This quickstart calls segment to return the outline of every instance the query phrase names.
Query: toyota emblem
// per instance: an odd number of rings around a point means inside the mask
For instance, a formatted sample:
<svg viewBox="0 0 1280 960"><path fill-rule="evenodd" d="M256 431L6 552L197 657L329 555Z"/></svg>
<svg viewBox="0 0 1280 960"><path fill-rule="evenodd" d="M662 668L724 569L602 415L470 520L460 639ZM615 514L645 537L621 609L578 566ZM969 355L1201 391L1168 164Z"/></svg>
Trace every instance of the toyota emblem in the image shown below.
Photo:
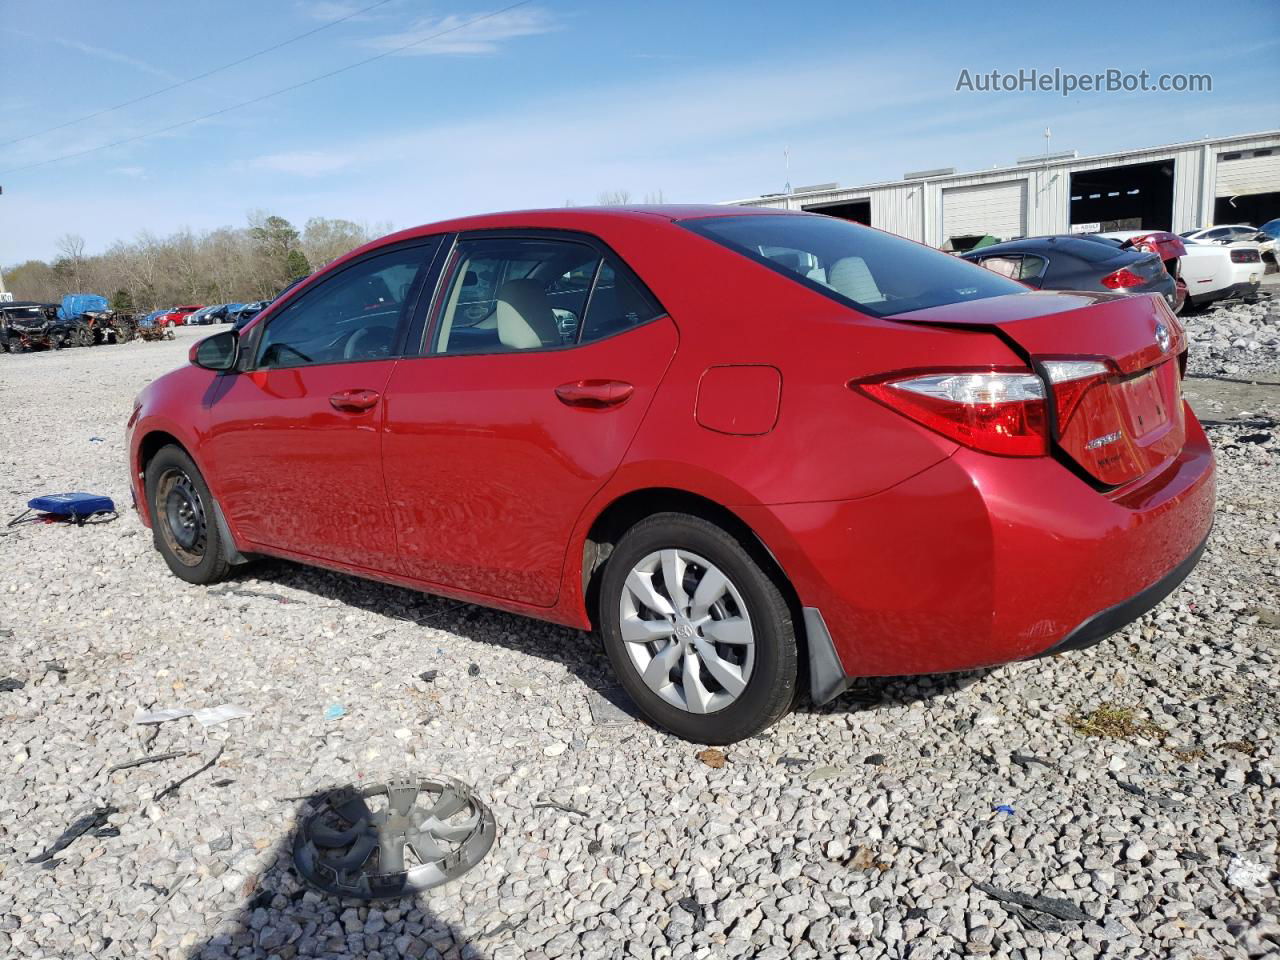
<svg viewBox="0 0 1280 960"><path fill-rule="evenodd" d="M1157 322L1155 329L1155 341L1162 351L1167 351L1171 344L1172 338L1168 327L1162 322Z"/></svg>

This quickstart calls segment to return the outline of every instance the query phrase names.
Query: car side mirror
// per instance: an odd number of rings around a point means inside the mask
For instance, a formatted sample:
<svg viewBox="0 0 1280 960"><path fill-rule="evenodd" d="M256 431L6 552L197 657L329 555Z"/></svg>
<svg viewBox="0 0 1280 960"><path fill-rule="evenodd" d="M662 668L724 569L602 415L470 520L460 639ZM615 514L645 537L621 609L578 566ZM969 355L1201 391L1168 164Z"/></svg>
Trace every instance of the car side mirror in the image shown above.
<svg viewBox="0 0 1280 960"><path fill-rule="evenodd" d="M189 353L189 360L193 365L216 372L224 372L234 369L238 360L239 346L239 335L234 331L225 331L203 339L192 346Z"/></svg>

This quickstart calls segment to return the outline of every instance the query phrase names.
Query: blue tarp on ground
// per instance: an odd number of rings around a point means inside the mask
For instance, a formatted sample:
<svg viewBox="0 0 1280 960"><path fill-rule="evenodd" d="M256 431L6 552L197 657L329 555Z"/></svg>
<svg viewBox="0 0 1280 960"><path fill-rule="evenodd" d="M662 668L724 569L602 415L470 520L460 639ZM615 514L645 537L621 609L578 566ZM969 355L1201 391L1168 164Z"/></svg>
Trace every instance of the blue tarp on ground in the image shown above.
<svg viewBox="0 0 1280 960"><path fill-rule="evenodd" d="M109 310L109 304L106 298L98 295L84 294L65 295L57 312L58 317L65 320L77 318L87 312L105 312Z"/></svg>

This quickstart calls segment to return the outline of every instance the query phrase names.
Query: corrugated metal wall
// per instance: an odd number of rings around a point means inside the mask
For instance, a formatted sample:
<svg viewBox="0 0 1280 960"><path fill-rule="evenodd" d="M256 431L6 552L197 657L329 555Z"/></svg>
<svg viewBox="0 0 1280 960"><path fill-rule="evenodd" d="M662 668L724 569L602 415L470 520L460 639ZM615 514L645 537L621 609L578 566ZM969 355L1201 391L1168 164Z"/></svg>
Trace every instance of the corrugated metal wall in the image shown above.
<svg viewBox="0 0 1280 960"><path fill-rule="evenodd" d="M1024 223L1027 235L1065 233L1070 227L1070 182L1072 173L1169 159L1174 165L1173 229L1176 233L1212 223L1215 196L1228 187L1217 184L1220 153L1272 148L1280 150L1280 131L1252 136L1221 139L1135 151L1121 154L999 169L929 180L884 183L855 188L840 188L789 197L781 196L735 202L742 205L798 209L808 205L870 198L872 226L936 246L943 244L942 191L950 188L1023 179L1026 183ZM1280 182L1271 189L1280 191Z"/></svg>

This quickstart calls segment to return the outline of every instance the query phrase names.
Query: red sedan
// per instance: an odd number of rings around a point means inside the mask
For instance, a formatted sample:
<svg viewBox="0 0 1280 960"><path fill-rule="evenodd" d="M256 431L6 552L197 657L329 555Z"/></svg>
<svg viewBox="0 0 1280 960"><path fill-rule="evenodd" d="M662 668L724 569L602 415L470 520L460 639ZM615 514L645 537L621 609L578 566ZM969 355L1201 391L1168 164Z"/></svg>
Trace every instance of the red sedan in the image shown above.
<svg viewBox="0 0 1280 960"><path fill-rule="evenodd" d="M172 572L193 583L212 583L255 554L282 557L599 632L624 686L652 720L695 742L729 743L765 728L789 710L803 677L815 702L833 699L856 677L960 671L1087 646L1123 627L1176 588L1197 562L1211 527L1215 497L1213 452L1180 391L1188 342L1160 297L1040 292L953 257L868 227L821 216L713 206L514 212L456 220L400 232L357 250L278 299L242 331L220 333L191 348L192 364L150 383L139 396L127 429L135 500Z"/></svg>
<svg viewBox="0 0 1280 960"><path fill-rule="evenodd" d="M202 309L202 305L186 305L173 307L169 312L158 317L156 322L160 327L186 325L188 317L196 311Z"/></svg>

